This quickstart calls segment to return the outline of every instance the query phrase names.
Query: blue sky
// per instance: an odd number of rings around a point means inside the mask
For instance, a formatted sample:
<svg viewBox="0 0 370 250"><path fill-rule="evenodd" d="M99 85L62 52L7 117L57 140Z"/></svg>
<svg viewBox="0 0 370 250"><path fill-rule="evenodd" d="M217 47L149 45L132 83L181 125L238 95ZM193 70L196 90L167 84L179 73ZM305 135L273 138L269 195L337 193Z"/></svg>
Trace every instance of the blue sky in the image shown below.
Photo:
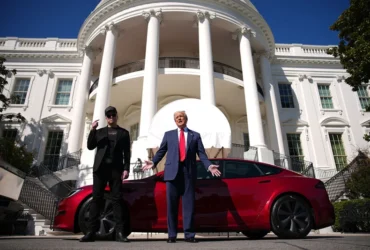
<svg viewBox="0 0 370 250"><path fill-rule="evenodd" d="M79 30L85 19L101 0L1 0L0 31L0 37L44 38L48 37L69 38L77 38ZM337 33L329 30L330 26L349 5L349 0L251 0L270 26L277 43L297 43L317 45L333 45L338 44L338 38Z"/></svg>

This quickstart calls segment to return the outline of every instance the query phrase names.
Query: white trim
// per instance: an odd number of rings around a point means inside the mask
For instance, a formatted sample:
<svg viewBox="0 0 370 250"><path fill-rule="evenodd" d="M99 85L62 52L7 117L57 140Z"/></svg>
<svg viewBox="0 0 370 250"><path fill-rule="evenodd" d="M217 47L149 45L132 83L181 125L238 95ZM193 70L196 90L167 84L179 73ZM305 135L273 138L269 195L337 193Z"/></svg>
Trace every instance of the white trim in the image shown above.
<svg viewBox="0 0 370 250"><path fill-rule="evenodd" d="M49 112L50 111L55 108L58 109L62 108L63 109L68 109L70 112L73 107L73 101L76 83L78 78L76 75L70 75L56 74L55 72L54 81L52 84L52 91L49 97L48 108ZM69 101L68 105L59 105L55 104L57 90L57 86L58 86L60 80L72 80L72 84L70 94Z"/></svg>
<svg viewBox="0 0 370 250"><path fill-rule="evenodd" d="M314 95L316 96L312 97L317 100L318 104L317 107L318 109L321 113L321 115L325 115L327 113L337 113L340 115L344 114L343 113L343 109L341 107L338 97L339 96L336 79L317 78L313 78L312 83L314 87ZM329 89L333 105L333 109L323 109L318 88L319 85L324 85L329 86Z"/></svg>
<svg viewBox="0 0 370 250"><path fill-rule="evenodd" d="M347 163L350 156L349 153L351 151L349 147L350 146L349 141L351 140L351 136L350 131L347 127L322 127L323 133L325 137L326 145L326 146L329 150L330 156L328 160L330 163L329 165L333 166L334 169L336 169L335 161L334 159L333 150L331 146L329 135L329 133L337 133L342 135L342 141L344 149L347 159Z"/></svg>

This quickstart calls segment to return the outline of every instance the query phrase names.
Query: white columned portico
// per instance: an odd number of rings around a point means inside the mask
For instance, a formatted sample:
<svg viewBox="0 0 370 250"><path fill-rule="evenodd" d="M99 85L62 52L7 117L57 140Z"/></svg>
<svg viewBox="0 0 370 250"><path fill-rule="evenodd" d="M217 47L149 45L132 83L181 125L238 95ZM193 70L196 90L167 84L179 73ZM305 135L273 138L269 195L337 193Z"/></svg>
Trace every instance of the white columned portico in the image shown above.
<svg viewBox="0 0 370 250"><path fill-rule="evenodd" d="M86 105L88 98L90 83L91 82L92 66L93 50L89 47L85 47L84 52L84 56L81 74L78 83L75 103L74 106L73 121L71 125L70 140L68 144L68 152L72 153L77 151L81 149L82 142L84 129L85 125L85 117Z"/></svg>
<svg viewBox="0 0 370 250"><path fill-rule="evenodd" d="M270 56L268 52L264 51L264 52L258 54L260 62L261 71L265 94L266 109L266 113L270 137L273 137L276 133L277 147L279 153L285 155L285 152L281 127L280 118L278 110L275 92L276 86L272 79L271 66L269 60ZM276 145L272 145L273 148Z"/></svg>
<svg viewBox="0 0 370 250"><path fill-rule="evenodd" d="M256 82L256 80L253 62L252 51L250 39L254 33L251 29L244 27L237 32L239 41L241 60L243 75L244 89L247 117L248 127L250 138L250 145L258 148L258 161L264 162L272 164L274 163L272 151L267 148L263 131L263 127Z"/></svg>
<svg viewBox="0 0 370 250"><path fill-rule="evenodd" d="M144 77L142 97L141 110L140 121L139 138L146 138L153 118L157 110L157 93L158 71L159 49L160 26L162 15L161 10L157 11L151 10L148 12L144 12L143 14L148 23L147 35L146 50L145 62Z"/></svg>
<svg viewBox="0 0 370 250"><path fill-rule="evenodd" d="M104 47L102 62L101 67L99 78L99 82L97 90L97 95L94 108L93 121L100 119L98 129L107 125L104 112L106 108L110 102L111 89L113 73L115 56L116 48L116 44L118 35L118 31L114 24L112 23L105 27L102 31L106 36Z"/></svg>
<svg viewBox="0 0 370 250"><path fill-rule="evenodd" d="M197 11L198 22L199 42L199 53L200 75L200 99L215 106L214 74L213 61L212 45L211 36L211 26L210 21L216 16L207 12L203 12Z"/></svg>

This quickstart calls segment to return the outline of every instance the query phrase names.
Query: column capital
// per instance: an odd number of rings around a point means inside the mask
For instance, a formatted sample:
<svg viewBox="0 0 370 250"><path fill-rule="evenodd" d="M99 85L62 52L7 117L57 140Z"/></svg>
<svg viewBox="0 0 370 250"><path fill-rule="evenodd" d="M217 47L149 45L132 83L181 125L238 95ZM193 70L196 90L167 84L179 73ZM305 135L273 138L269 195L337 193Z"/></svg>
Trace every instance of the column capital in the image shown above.
<svg viewBox="0 0 370 250"><path fill-rule="evenodd" d="M343 75L337 75L337 81L340 82L347 80L345 79L347 78Z"/></svg>
<svg viewBox="0 0 370 250"><path fill-rule="evenodd" d="M88 45L84 46L79 52L79 56L82 57L86 54L88 57L92 59L93 57L102 52L102 49L100 48L96 49Z"/></svg>
<svg viewBox="0 0 370 250"><path fill-rule="evenodd" d="M242 27L236 30L232 35L232 39L235 40L241 37L242 36L246 36L249 40L252 37L256 37L256 33L252 28L244 26L245 27Z"/></svg>
<svg viewBox="0 0 370 250"><path fill-rule="evenodd" d="M154 10L155 9L151 9L148 11L143 11L142 14L144 16L145 20L149 21L151 16L152 17L158 18L158 19L161 23L163 19L163 16L162 9Z"/></svg>
<svg viewBox="0 0 370 250"><path fill-rule="evenodd" d="M117 26L114 22L111 22L103 26L100 31L100 34L105 35L108 31L112 31L113 35L118 36L119 36L119 35L121 31L122 30L119 30Z"/></svg>
<svg viewBox="0 0 370 250"><path fill-rule="evenodd" d="M211 13L207 11L202 11L198 10L196 14L197 20L201 22L203 22L206 18L210 20L215 19L216 17L216 13Z"/></svg>
<svg viewBox="0 0 370 250"><path fill-rule="evenodd" d="M47 70L43 69L38 69L37 72L37 74L41 77L45 74L52 78L54 75L53 71L51 69Z"/></svg>

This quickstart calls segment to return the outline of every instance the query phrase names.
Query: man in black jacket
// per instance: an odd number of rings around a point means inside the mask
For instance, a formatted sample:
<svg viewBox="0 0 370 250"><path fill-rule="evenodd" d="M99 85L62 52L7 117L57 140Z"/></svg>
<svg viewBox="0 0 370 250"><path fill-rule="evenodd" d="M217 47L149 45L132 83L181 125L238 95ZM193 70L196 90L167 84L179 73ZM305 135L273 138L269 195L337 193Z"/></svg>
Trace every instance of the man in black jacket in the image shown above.
<svg viewBox="0 0 370 250"><path fill-rule="evenodd" d="M98 120L94 121L88 138L87 145L89 150L97 149L93 169L93 198L90 209L89 228L88 233L79 240L82 242L90 242L95 240L96 233L99 229L99 223L100 211L104 203L104 192L107 182L109 182L110 189L113 206L113 213L116 224L116 241L123 242L128 242L127 236L124 232L124 227L122 194L121 190L122 186L122 180L129 178L131 152L130 151L130 139L129 132L117 125L118 117L116 107L108 106L105 111L106 119L108 126L98 129Z"/></svg>

